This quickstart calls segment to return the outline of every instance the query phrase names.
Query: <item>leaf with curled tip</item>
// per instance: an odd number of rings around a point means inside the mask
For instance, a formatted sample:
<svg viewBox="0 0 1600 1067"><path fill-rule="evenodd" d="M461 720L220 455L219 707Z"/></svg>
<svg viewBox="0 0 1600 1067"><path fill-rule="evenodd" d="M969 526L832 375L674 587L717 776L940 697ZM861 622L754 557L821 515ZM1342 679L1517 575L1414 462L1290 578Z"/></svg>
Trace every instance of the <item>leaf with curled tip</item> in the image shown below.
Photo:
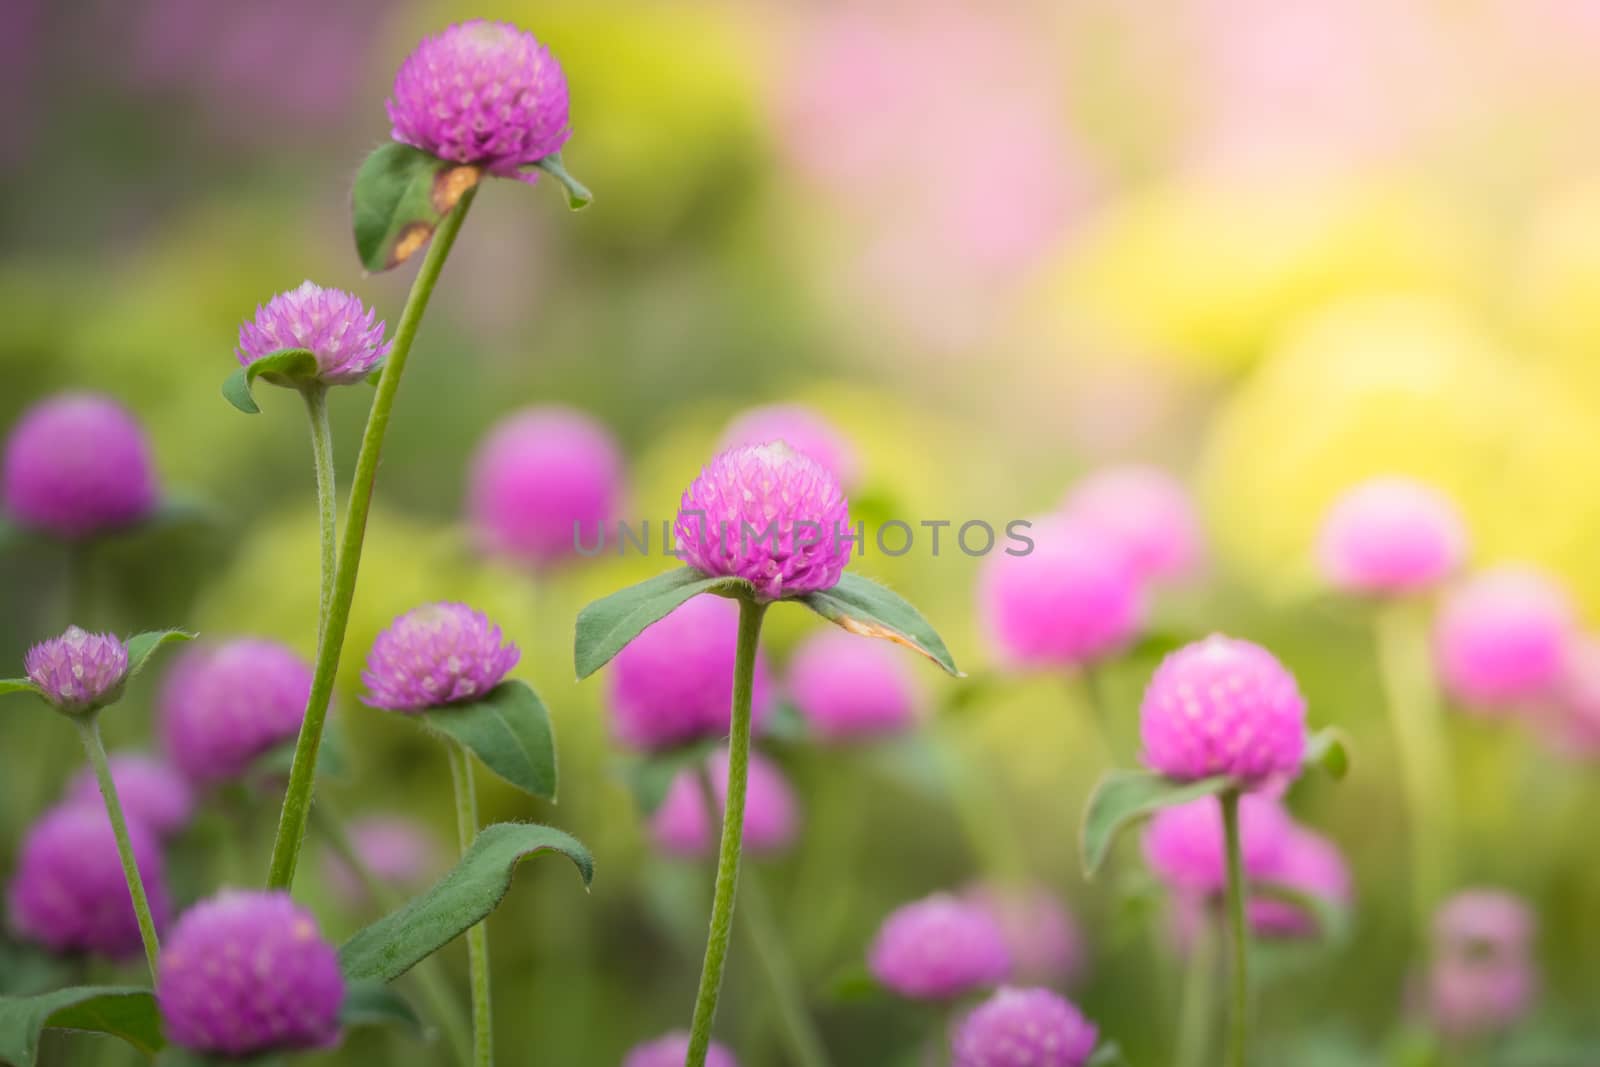
<svg viewBox="0 0 1600 1067"><path fill-rule="evenodd" d="M914 650L931 660L952 676L963 677L940 636L914 606L891 590L868 579L846 572L833 588L809 594L799 599L819 615L852 633L891 641Z"/></svg>

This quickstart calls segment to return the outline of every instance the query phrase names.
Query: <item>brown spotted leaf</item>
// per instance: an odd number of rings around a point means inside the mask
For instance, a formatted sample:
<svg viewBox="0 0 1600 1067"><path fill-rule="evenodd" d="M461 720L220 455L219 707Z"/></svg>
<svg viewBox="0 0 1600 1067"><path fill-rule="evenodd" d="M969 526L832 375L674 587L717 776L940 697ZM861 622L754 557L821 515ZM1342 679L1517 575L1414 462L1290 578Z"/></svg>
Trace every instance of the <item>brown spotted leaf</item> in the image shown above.
<svg viewBox="0 0 1600 1067"><path fill-rule="evenodd" d="M410 146L391 142L375 150L363 163L357 175L352 195L352 220L357 251L366 270L380 273L400 265L425 246L442 220L481 178L481 168L445 161Z"/></svg>
<svg viewBox="0 0 1600 1067"><path fill-rule="evenodd" d="M917 651L954 676L962 676L940 636L911 604L887 588L860 576L846 572L835 587L807 595L800 600L820 615L850 632L865 636L889 640Z"/></svg>

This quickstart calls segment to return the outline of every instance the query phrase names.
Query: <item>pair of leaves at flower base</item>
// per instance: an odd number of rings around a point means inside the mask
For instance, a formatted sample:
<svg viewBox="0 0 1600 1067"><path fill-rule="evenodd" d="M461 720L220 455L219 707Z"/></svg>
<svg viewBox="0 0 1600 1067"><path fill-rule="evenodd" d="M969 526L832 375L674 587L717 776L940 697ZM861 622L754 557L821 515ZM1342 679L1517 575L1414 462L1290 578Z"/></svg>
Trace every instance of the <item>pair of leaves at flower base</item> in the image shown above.
<svg viewBox="0 0 1600 1067"><path fill-rule="evenodd" d="M593 878L593 857L579 841L558 829L534 824L500 823L484 828L458 863L430 889L352 936L339 950L340 965L347 981L347 997L340 1019L346 1027L397 1025L420 1034L423 1026L405 1000L386 985L490 915L509 892L516 868L526 859L545 850L563 855L574 864L586 888ZM18 1067L34 1067L44 1029L72 1030L114 1036L166 1067L200 1067L212 1061L166 1046L155 1001L149 990L135 987L76 987L28 997L0 997L0 1062Z"/></svg>
<svg viewBox="0 0 1600 1067"><path fill-rule="evenodd" d="M128 638L124 643L128 656L128 668L123 680L124 685L143 670L154 652L167 643L192 640L196 635L190 632L176 629L143 632ZM28 678L0 679L0 695L15 692L30 692L43 698L44 692ZM120 686L117 692L106 694L105 704L110 704L120 697Z"/></svg>

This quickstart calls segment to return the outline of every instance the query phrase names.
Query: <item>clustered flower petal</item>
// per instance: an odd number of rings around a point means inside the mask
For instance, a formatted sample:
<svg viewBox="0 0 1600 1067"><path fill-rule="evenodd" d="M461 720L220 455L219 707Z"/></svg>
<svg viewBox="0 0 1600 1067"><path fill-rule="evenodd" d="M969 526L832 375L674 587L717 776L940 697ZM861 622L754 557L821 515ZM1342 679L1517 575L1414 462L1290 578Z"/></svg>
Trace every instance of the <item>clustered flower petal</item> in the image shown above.
<svg viewBox="0 0 1600 1067"><path fill-rule="evenodd" d="M860 475L860 460L850 442L830 423L815 411L802 405L781 404L751 408L740 414L728 425L721 440L721 451L778 440L808 456L833 473L840 485L848 488L859 483Z"/></svg>
<svg viewBox="0 0 1600 1067"><path fill-rule="evenodd" d="M846 499L833 472L781 441L739 447L717 455L684 493L675 527L678 554L691 566L705 574L741 578L754 584L758 596L771 601L827 589L837 584L854 546Z"/></svg>
<svg viewBox="0 0 1600 1067"><path fill-rule="evenodd" d="M559 151L570 136L568 87L559 63L534 36L508 23L474 20L457 24L421 41L399 68L387 106L393 138L448 161L481 166L492 175L534 182L538 172L524 173L520 170Z"/></svg>
<svg viewBox="0 0 1600 1067"><path fill-rule="evenodd" d="M1549 577L1529 567L1506 565L1481 572L1450 594L1442 606L1435 627L1435 651L1442 680L1451 694L1468 707L1484 711L1504 710L1521 703L1549 697L1561 681L1569 642L1575 635L1575 611L1565 590Z"/></svg>
<svg viewBox="0 0 1600 1067"><path fill-rule="evenodd" d="M717 804L718 816L715 823L706 810L705 786L695 770L683 770L674 779L665 798L651 818L651 833L658 847L670 854L688 857L702 857L712 854L725 807L728 781L728 753L724 749L707 758L706 765ZM769 854L785 850L795 839L799 826L798 803L787 780L776 765L758 753L750 754L742 844L746 853Z"/></svg>
<svg viewBox="0 0 1600 1067"><path fill-rule="evenodd" d="M149 445L142 427L125 408L105 395L72 392L43 401L26 411L7 439L1 477L5 513L18 525L68 540L81 540L125 528L150 516L160 499Z"/></svg>
<svg viewBox="0 0 1600 1067"><path fill-rule="evenodd" d="M1336 501L1322 525L1318 548L1322 571L1331 585L1343 591L1361 594L1402 594L1432 587L1455 572L1464 562L1468 541L1465 523L1452 502L1435 488L1408 478L1382 477L1354 486Z"/></svg>
<svg viewBox="0 0 1600 1067"><path fill-rule="evenodd" d="M943 892L908 904L893 912L881 926L868 952L869 969L881 984L904 997L922 1000L947 1000L987 986L998 985L1010 976L1012 962L1001 926L985 908Z"/></svg>
<svg viewBox="0 0 1600 1067"><path fill-rule="evenodd" d="M1159 468L1140 466L1113 467L1091 474L1074 487L1064 504L1065 515L1101 530L1126 553L1136 574L1144 581L1172 581L1190 577L1200 566L1204 553L1204 536L1189 493L1175 477Z"/></svg>
<svg viewBox="0 0 1600 1067"><path fill-rule="evenodd" d="M27 831L8 891L9 924L20 936L57 952L88 952L115 959L133 958L141 952L142 940L110 820L104 808L74 804L53 808ZM171 911L161 850L153 833L137 820L128 821L129 838L157 929L165 927Z"/></svg>
<svg viewBox="0 0 1600 1067"><path fill-rule="evenodd" d="M1306 743L1305 702L1293 676L1264 648L1244 640L1215 635L1171 653L1158 668L1146 690L1141 707L1141 734L1145 764L1168 777L1185 782L1224 774L1258 787L1273 778L1291 779L1298 774Z"/></svg>
<svg viewBox="0 0 1600 1067"><path fill-rule="evenodd" d="M109 764L119 800L128 820L140 822L161 838L171 837L185 829L193 817L195 804L193 792L188 781L164 760L138 753L117 753L110 757ZM103 802L96 778L90 769L86 768L72 778L62 801L67 804L98 808Z"/></svg>
<svg viewBox="0 0 1600 1067"><path fill-rule="evenodd" d="M128 652L121 640L110 634L91 634L76 626L70 626L62 636L44 641L30 649L24 658L27 677L39 687L46 699L59 710L71 714L82 713L115 701L127 676L129 665Z"/></svg>
<svg viewBox="0 0 1600 1067"><path fill-rule="evenodd" d="M613 735L623 744L637 749L658 750L702 739L727 735L731 724L732 688L737 645L738 607L733 601L711 595L692 598L647 628L615 656L609 672L609 708ZM754 673L752 697L752 725L758 729L773 706L773 687L765 656L758 650Z"/></svg>
<svg viewBox="0 0 1600 1067"><path fill-rule="evenodd" d="M270 354L285 349L308 349L315 355L320 380L329 384L347 384L363 380L389 353L391 344L384 339L385 324L354 295L340 290L323 288L307 280L295 289L278 294L257 309L254 320L241 324L236 352L240 364L246 366Z"/></svg>
<svg viewBox="0 0 1600 1067"><path fill-rule="evenodd" d="M624 1059L621 1067L681 1067L685 1063L691 1038L686 1032L676 1031L660 1038L637 1046L631 1050ZM713 1041L709 1046L704 1067L739 1067L734 1057L723 1045Z"/></svg>
<svg viewBox="0 0 1600 1067"><path fill-rule="evenodd" d="M218 646L191 648L173 664L158 698L164 749L191 782L209 786L241 776L262 754L298 736L312 682L312 670L295 652L276 642L245 637Z"/></svg>
<svg viewBox="0 0 1600 1067"><path fill-rule="evenodd" d="M623 459L619 448L607 428L581 412L560 407L542 407L516 412L494 425L469 464L467 510L477 544L486 552L540 567L572 556L581 543L588 552L604 544L606 523L618 516L623 489Z"/></svg>
<svg viewBox="0 0 1600 1067"><path fill-rule="evenodd" d="M369 692L362 700L370 706L400 712L416 712L481 697L497 686L521 657L517 645L503 641L501 629L482 614L461 603L440 602L421 606L397 618L375 641L361 679Z"/></svg>
<svg viewBox="0 0 1600 1067"><path fill-rule="evenodd" d="M227 890L194 906L180 918L163 948L155 992L169 1041L188 1050L237 1057L270 1051L329 1047L337 1043L340 1030L338 1019L346 991L335 948L321 937L314 917L284 893Z"/></svg>
<svg viewBox="0 0 1600 1067"><path fill-rule="evenodd" d="M1010 977L1013 981L1048 983L1069 982L1080 976L1085 969L1087 952L1084 937L1072 915L1048 887L1037 884L981 884L968 889L962 897L987 911L1001 927L1013 965Z"/></svg>
<svg viewBox="0 0 1600 1067"><path fill-rule="evenodd" d="M1123 649L1138 631L1144 620L1144 596L1139 579L1123 550L1098 529L1078 520L1054 517L1031 524L1032 550L1026 554L993 553L985 559L979 578L979 612L985 631L998 656L1011 667L1052 669L1073 667L1096 661Z"/></svg>
<svg viewBox="0 0 1600 1067"><path fill-rule="evenodd" d="M789 664L785 688L788 695L816 735L824 741L840 741L893 734L911 727L917 718L921 695L901 653L892 644L865 639L833 627L816 633L797 649Z"/></svg>
<svg viewBox="0 0 1600 1067"><path fill-rule="evenodd" d="M951 1046L952 1067L1082 1067L1092 1054L1098 1039L1098 1030L1073 1004L1049 989L1002 987L965 1016L955 1028Z"/></svg>
<svg viewBox="0 0 1600 1067"><path fill-rule="evenodd" d="M384 885L408 894L425 886L441 869L441 852L438 842L418 823L400 816L371 816L351 821L346 828L351 847L367 871ZM374 903L363 880L340 855L330 850L325 856L323 874L331 889L347 907L355 908Z"/></svg>
<svg viewBox="0 0 1600 1067"><path fill-rule="evenodd" d="M1208 796L1158 811L1147 824L1143 837L1144 856L1149 867L1166 885L1179 892L1206 895L1220 894L1226 886L1226 846L1221 807L1217 798ZM1295 828L1293 822L1277 801L1258 794L1248 794L1240 800L1240 837L1243 868L1247 880L1266 880L1276 872Z"/></svg>
<svg viewBox="0 0 1600 1067"><path fill-rule="evenodd" d="M1532 949L1535 920L1525 901L1498 890L1474 889L1463 891L1443 904L1435 915L1433 957L1426 983L1426 1008L1439 1031L1454 1039L1465 1039L1503 1031L1523 1018L1532 1006L1540 984Z"/></svg>

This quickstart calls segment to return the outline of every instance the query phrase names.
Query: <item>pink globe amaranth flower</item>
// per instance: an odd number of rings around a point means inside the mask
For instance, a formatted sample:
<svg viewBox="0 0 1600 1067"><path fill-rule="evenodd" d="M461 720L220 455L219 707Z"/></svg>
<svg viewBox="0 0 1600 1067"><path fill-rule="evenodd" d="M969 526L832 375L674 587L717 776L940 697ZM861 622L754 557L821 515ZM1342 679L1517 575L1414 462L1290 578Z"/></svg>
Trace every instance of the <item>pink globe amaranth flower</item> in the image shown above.
<svg viewBox="0 0 1600 1067"><path fill-rule="evenodd" d="M613 736L626 746L655 751L710 737L726 736L730 730L734 666L737 646L738 608L734 601L712 596L694 597L651 625L615 656L609 672L609 707ZM753 681L752 724L759 729L773 706L773 687L765 656L758 650Z"/></svg>
<svg viewBox="0 0 1600 1067"><path fill-rule="evenodd" d="M659 848L670 854L688 857L710 856L720 832L728 784L728 752L723 750L708 757L706 762L717 803L717 820L708 819L703 785L693 769L679 772L662 803L650 820L651 835ZM756 752L750 758L742 840L746 853L769 854L783 851L792 844L799 830L798 805L790 784L775 764Z"/></svg>
<svg viewBox="0 0 1600 1067"><path fill-rule="evenodd" d="M1531 910L1518 897L1494 890L1466 890L1442 904L1435 917L1433 957L1425 984L1426 1009L1436 1028L1451 1039L1467 1039L1504 1030L1521 1020L1531 1008L1540 987L1539 976L1531 954L1535 922Z"/></svg>
<svg viewBox="0 0 1600 1067"><path fill-rule="evenodd" d="M1170 888L1178 892L1206 895L1222 893L1227 878L1225 836L1220 802L1214 797L1204 797L1158 811L1147 824L1143 836L1143 850L1147 865ZM1277 800L1250 793L1240 799L1240 836L1242 864L1247 881L1268 880L1278 870L1295 828L1293 822Z"/></svg>
<svg viewBox="0 0 1600 1067"><path fill-rule="evenodd" d="M687 1032L675 1031L655 1040L637 1046L628 1052L622 1063L622 1067L684 1067L691 1038ZM713 1041L710 1045L705 1062L706 1067L739 1067L736 1059L725 1047Z"/></svg>
<svg viewBox="0 0 1600 1067"><path fill-rule="evenodd" d="M281 349L309 349L316 357L319 380L329 384L347 384L363 380L389 353L391 344L384 339L385 324L353 294L334 289L325 289L307 280L295 289L275 295L266 305L258 307L254 319L240 326L236 356L243 367Z"/></svg>
<svg viewBox="0 0 1600 1067"><path fill-rule="evenodd" d="M1050 989L1002 987L966 1015L955 1027L951 1045L951 1067L1082 1067L1092 1054L1098 1039L1098 1029L1071 1003Z"/></svg>
<svg viewBox="0 0 1600 1067"><path fill-rule="evenodd" d="M1347 491L1334 503L1322 526L1317 549L1323 575L1332 586L1347 593L1389 595L1409 593L1433 587L1454 573L1464 563L1468 541L1465 523L1453 503L1435 488L1409 478L1385 477L1369 480Z"/></svg>
<svg viewBox="0 0 1600 1067"><path fill-rule="evenodd" d="M1483 571L1452 592L1442 606L1435 626L1435 653L1443 683L1452 696L1470 709L1492 712L1548 697L1561 681L1567 649L1575 630L1575 611L1567 594L1553 579L1527 566L1507 565Z"/></svg>
<svg viewBox="0 0 1600 1067"><path fill-rule="evenodd" d="M210 786L242 775L262 754L297 737L312 683L312 670L292 649L268 640L243 637L218 646L192 648L174 663L157 698L164 749L189 781Z"/></svg>
<svg viewBox="0 0 1600 1067"><path fill-rule="evenodd" d="M1010 555L1010 550L989 554L979 572L978 596L980 620L997 655L1010 667L1054 669L1074 667L1101 660L1127 647L1144 621L1144 596L1140 582L1125 553L1101 531L1080 521L1054 517L1033 524L1030 534L1035 547L1025 555Z"/></svg>
<svg viewBox="0 0 1600 1067"><path fill-rule="evenodd" d="M704 574L741 578L753 584L758 596L767 600L801 596L837 585L853 548L846 497L832 471L781 441L740 447L718 454L684 493L674 532L679 556Z"/></svg>
<svg viewBox="0 0 1600 1067"><path fill-rule="evenodd" d="M159 502L159 490L146 433L129 411L107 396L72 392L42 401L25 412L7 439L1 476L5 511L19 525L67 540L80 540L126 528L150 516Z"/></svg>
<svg viewBox="0 0 1600 1067"><path fill-rule="evenodd" d="M1087 953L1083 935L1069 911L1048 888L1042 885L1008 885L995 883L975 885L962 894L965 899L985 909L1001 927L1013 965L1011 979L1018 982L1056 983L1074 981L1085 970Z"/></svg>
<svg viewBox="0 0 1600 1067"><path fill-rule="evenodd" d="M903 906L891 914L882 925L868 951L869 970L882 985L904 997L921 1000L947 1000L1007 980L1013 968L1003 929L987 909L949 894L939 893Z"/></svg>
<svg viewBox="0 0 1600 1067"><path fill-rule="evenodd" d="M867 639L836 629L817 632L800 646L789 663L785 690L814 733L824 741L843 741L866 737L877 737L904 731L915 724L922 695L901 654L890 644Z"/></svg>
<svg viewBox="0 0 1600 1067"><path fill-rule="evenodd" d="M1226 774L1253 788L1265 785L1271 779L1290 780L1298 774L1306 745L1305 702L1293 676L1266 650L1255 643L1214 634L1169 655L1158 668L1146 690L1141 707L1141 732L1144 762L1159 773L1182 782Z"/></svg>
<svg viewBox="0 0 1600 1067"><path fill-rule="evenodd" d="M1204 556L1204 539L1190 494L1176 478L1157 467L1127 466L1100 470L1083 479L1069 494L1063 511L1072 518L1098 528L1126 553L1136 574L1144 581L1180 580L1194 575Z"/></svg>
<svg viewBox="0 0 1600 1067"><path fill-rule="evenodd" d="M618 515L623 491L623 458L614 438L604 426L579 411L558 407L540 407L516 412L497 423L476 451L469 468L467 510L476 542L484 551L540 567L572 556L578 544L603 545L605 525Z"/></svg>
<svg viewBox="0 0 1600 1067"><path fill-rule="evenodd" d="M1547 744L1556 755L1571 759L1592 760L1600 756L1600 637L1585 635L1570 641L1565 659L1565 669L1553 701L1537 710L1537 723Z"/></svg>
<svg viewBox="0 0 1600 1067"><path fill-rule="evenodd" d="M1293 826L1277 859L1259 879L1263 882L1295 890L1336 905L1348 906L1351 896L1351 880L1349 870L1341 851L1330 839L1299 826ZM1255 933L1267 938L1301 938L1314 936L1318 932L1315 920L1301 907L1266 896L1254 896L1248 903L1249 922Z"/></svg>
<svg viewBox="0 0 1600 1067"><path fill-rule="evenodd" d="M366 868L376 879L406 896L426 886L440 870L442 854L438 843L418 822L399 816L373 816L352 821L346 828L351 847ZM374 903L363 880L338 853L330 850L324 856L323 874L329 887L346 907L355 908Z"/></svg>
<svg viewBox="0 0 1600 1067"><path fill-rule="evenodd" d="M142 942L110 819L103 808L71 804L51 809L27 831L8 891L10 927L23 938L62 953L86 952L117 959L132 958L140 954ZM127 830L157 929L165 927L171 911L162 855L155 835L140 822L130 819Z"/></svg>
<svg viewBox="0 0 1600 1067"><path fill-rule="evenodd" d="M721 450L779 441L808 456L833 473L841 486L852 487L859 483L861 467L859 458L850 442L828 421L808 407L791 403L750 408L734 418L725 430L720 443Z"/></svg>
<svg viewBox="0 0 1600 1067"><path fill-rule="evenodd" d="M347 992L335 949L321 936L315 918L283 892L226 890L190 908L175 925L161 952L155 992L169 1042L190 1050L239 1057L267 1051L332 1047L340 1035L338 1016Z"/></svg>
<svg viewBox="0 0 1600 1067"><path fill-rule="evenodd" d="M46 700L59 710L68 714L80 714L115 702L120 695L129 669L128 651L119 638L110 634L93 634L71 625L60 637L47 640L31 648L24 657L27 677L41 690Z"/></svg>
<svg viewBox="0 0 1600 1067"><path fill-rule="evenodd" d="M413 713L482 697L497 686L520 658L520 650L510 641L503 641L501 629L482 614L461 603L441 602L420 606L395 619L375 640L361 678L368 691L362 699L370 707Z"/></svg>
<svg viewBox="0 0 1600 1067"><path fill-rule="evenodd" d="M110 755L109 763L118 798L129 820L139 822L163 839L184 831L193 818L195 803L193 792L187 780L165 761L149 755L129 752ZM65 793L63 804L98 808L103 802L96 778L90 769L85 768L73 777Z"/></svg>
<svg viewBox="0 0 1600 1067"><path fill-rule="evenodd" d="M394 139L451 162L481 166L489 174L533 183L538 173L520 170L559 151L570 136L568 86L558 62L534 36L508 23L473 20L448 27L436 36L424 38L400 66L386 107Z"/></svg>

